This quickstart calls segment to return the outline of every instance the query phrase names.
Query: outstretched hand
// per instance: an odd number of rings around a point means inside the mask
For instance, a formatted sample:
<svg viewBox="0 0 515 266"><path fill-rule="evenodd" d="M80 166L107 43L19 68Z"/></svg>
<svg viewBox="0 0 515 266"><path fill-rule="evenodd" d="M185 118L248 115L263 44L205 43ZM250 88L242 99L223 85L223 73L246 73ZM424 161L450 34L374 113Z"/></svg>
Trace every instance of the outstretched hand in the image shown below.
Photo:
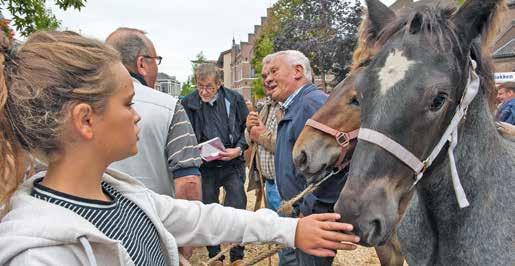
<svg viewBox="0 0 515 266"><path fill-rule="evenodd" d="M342 223L337 221L340 217L340 215L336 213L327 213L323 214L315 214L300 218L296 229L295 246L308 254L321 257L336 256L336 250L353 250L357 248L355 243L359 242L359 237L355 236L355 235L343 233L352 231L353 227L351 224Z"/></svg>

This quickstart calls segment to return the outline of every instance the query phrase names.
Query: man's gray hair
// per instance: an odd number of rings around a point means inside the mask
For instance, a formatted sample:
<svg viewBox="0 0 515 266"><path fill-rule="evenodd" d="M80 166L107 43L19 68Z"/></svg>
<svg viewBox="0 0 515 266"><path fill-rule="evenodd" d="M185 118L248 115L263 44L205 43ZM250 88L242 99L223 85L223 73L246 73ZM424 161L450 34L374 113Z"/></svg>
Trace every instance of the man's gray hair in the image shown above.
<svg viewBox="0 0 515 266"><path fill-rule="evenodd" d="M128 70L135 72L137 68L137 60L138 56L145 55L149 55L149 40L145 36L146 32L138 29L122 27L116 30L107 37L106 43L111 46L120 53L123 65L125 65Z"/></svg>
<svg viewBox="0 0 515 266"><path fill-rule="evenodd" d="M202 63L198 65L197 65L195 69L195 78L197 81L212 77L216 83L217 83L221 82L222 78L222 74L220 70L215 64L211 63Z"/></svg>
<svg viewBox="0 0 515 266"><path fill-rule="evenodd" d="M303 73L306 79L307 79L312 82L313 78L313 72L310 63L309 59L301 52L297 50L283 50L285 51L280 51L273 54L267 56L271 56L270 62L273 58L274 58L278 56L284 56L284 57L289 64L293 66L300 65L303 67Z"/></svg>
<svg viewBox="0 0 515 266"><path fill-rule="evenodd" d="M274 57L274 54L269 54L265 56L262 60L262 65L264 66L266 64L270 63Z"/></svg>

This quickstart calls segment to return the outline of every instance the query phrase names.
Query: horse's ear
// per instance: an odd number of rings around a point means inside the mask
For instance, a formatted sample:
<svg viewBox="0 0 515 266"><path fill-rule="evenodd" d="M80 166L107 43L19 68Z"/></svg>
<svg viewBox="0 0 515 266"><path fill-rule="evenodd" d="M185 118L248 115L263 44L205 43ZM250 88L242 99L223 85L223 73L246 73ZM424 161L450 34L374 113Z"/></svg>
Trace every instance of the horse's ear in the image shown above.
<svg viewBox="0 0 515 266"><path fill-rule="evenodd" d="M477 37L485 32L489 28L489 24L492 20L492 17L496 15L496 7L501 5L506 0L467 0L453 16L452 20L465 42L469 44Z"/></svg>
<svg viewBox="0 0 515 266"><path fill-rule="evenodd" d="M372 32L376 35L391 21L396 17L395 13L380 1L378 0L366 0L367 7L368 11L368 18L370 22L369 29Z"/></svg>

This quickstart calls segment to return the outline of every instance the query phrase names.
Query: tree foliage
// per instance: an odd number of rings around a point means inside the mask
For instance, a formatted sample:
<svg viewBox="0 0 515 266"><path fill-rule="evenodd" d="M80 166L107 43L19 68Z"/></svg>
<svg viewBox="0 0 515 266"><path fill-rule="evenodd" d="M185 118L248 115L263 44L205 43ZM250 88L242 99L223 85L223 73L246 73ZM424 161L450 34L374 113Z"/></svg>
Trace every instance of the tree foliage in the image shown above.
<svg viewBox="0 0 515 266"><path fill-rule="evenodd" d="M321 76L325 86L326 74L334 75L333 85L342 80L348 71L348 66L351 62L352 56L356 41L358 28L361 21L362 7L359 0L279 0L272 8L272 12L269 16L256 43L252 67L260 74L262 67L261 62L266 55L277 51L292 49L302 51L310 60L315 74ZM262 95L262 81L259 77L253 84L253 90L256 96Z"/></svg>
<svg viewBox="0 0 515 266"><path fill-rule="evenodd" d="M200 51L196 56L194 60L190 61L192 62L192 68L193 74L191 78L191 83L194 85L196 85L196 81L195 74L197 66L199 65L207 62L207 59L204 54L203 51Z"/></svg>
<svg viewBox="0 0 515 266"><path fill-rule="evenodd" d="M27 36L31 33L38 30L46 30L55 29L60 26L60 22L50 10L45 7L46 0L0 0L0 7L9 11L12 16L12 22L17 31L23 36ZM54 3L59 9L65 10L72 8L79 10L85 6L86 0L55 0Z"/></svg>
<svg viewBox="0 0 515 266"><path fill-rule="evenodd" d="M182 88L181 86L181 91L180 95L183 96L185 96L189 94L194 91L195 91L195 85L193 85L191 76L190 78L189 76L187 82L183 83Z"/></svg>
<svg viewBox="0 0 515 266"><path fill-rule="evenodd" d="M361 20L362 7L359 0L341 0L337 1L329 0L303 0L298 4L293 6L289 17L285 19L274 39L274 51L294 49L301 51L310 59L312 67L316 75L321 75L325 87L325 75L330 74L335 76L333 85L344 79L348 71L348 66L351 62L352 56L356 41L358 28Z"/></svg>

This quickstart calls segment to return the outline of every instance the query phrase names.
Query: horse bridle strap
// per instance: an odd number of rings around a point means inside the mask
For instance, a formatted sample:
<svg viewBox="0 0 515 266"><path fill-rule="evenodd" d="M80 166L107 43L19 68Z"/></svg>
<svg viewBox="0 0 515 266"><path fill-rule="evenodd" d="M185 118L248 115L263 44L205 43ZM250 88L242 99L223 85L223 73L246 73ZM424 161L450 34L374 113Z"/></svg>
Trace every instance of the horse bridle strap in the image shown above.
<svg viewBox="0 0 515 266"><path fill-rule="evenodd" d="M422 161L401 145L394 140L379 132L368 128L361 128L357 139L363 140L378 145L393 155L413 170L416 176L413 184L411 188L415 186L422 177L424 173L437 157L447 142L450 142L448 152L451 170L452 181L456 196L460 208L464 208L469 206L469 204L459 178L455 162L453 151L457 144L458 138L458 126L466 114L468 107L479 91L480 81L478 76L475 71L476 67L476 62L471 59L471 69L469 72L468 82L460 102L452 119L437 145L434 148L426 160Z"/></svg>
<svg viewBox="0 0 515 266"><path fill-rule="evenodd" d="M343 160L346 154L348 147L350 141L357 138L359 133L359 129L354 130L350 132L342 132L316 121L312 119L308 119L305 125L316 129L335 137L338 144L341 148L340 154L338 159L336 162L336 167L342 168L349 164L343 164Z"/></svg>

